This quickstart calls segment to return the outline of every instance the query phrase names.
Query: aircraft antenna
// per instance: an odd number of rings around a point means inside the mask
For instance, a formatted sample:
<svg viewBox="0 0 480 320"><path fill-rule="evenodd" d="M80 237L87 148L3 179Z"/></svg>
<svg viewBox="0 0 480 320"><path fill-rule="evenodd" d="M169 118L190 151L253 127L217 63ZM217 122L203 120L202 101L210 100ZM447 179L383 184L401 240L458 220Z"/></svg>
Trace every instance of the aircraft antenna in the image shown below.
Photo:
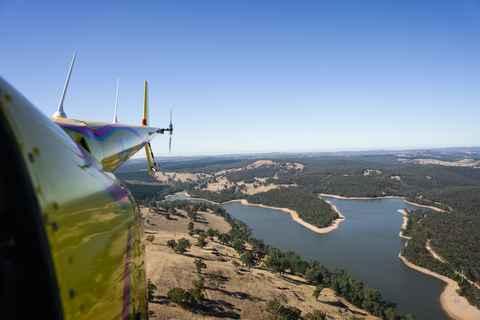
<svg viewBox="0 0 480 320"><path fill-rule="evenodd" d="M115 107L115 111L113 121L113 123L118 123L117 118L117 111L118 101L119 87L119 83L120 77L118 77L117 84L116 98Z"/></svg>
<svg viewBox="0 0 480 320"><path fill-rule="evenodd" d="M144 107L142 124L143 126L147 126L148 124L148 98L147 85L147 81L145 81L144 92Z"/></svg>
<svg viewBox="0 0 480 320"><path fill-rule="evenodd" d="M76 55L77 52L75 51L67 77L63 91L60 102L58 108L58 109L53 116L56 117L58 117L67 118L67 117L63 110L63 105L67 89L69 81L73 67Z"/></svg>

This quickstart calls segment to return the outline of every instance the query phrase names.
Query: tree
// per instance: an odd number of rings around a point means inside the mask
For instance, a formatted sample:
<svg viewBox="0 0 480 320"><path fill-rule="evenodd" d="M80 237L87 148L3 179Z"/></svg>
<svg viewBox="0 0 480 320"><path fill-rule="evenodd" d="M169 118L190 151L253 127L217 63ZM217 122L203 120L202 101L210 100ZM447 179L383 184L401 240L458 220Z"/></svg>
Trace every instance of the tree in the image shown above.
<svg viewBox="0 0 480 320"><path fill-rule="evenodd" d="M320 284L318 285L317 285L315 290L314 291L312 296L315 297L316 300L318 300L318 298L321 292L324 288L324 285Z"/></svg>
<svg viewBox="0 0 480 320"><path fill-rule="evenodd" d="M159 209L157 209L157 205L155 201L150 201L149 204L149 212L155 212Z"/></svg>
<svg viewBox="0 0 480 320"><path fill-rule="evenodd" d="M239 254L241 254L246 251L243 241L239 239L235 239L235 241L233 243L233 247L235 251Z"/></svg>
<svg viewBox="0 0 480 320"><path fill-rule="evenodd" d="M208 282L209 286L217 288L223 288L223 283L224 285L225 281L222 274L222 271L218 270L216 271L212 271L208 273Z"/></svg>
<svg viewBox="0 0 480 320"><path fill-rule="evenodd" d="M197 246L201 248L203 248L207 243L207 241L205 239L205 234L204 233L200 234L200 235L197 240Z"/></svg>
<svg viewBox="0 0 480 320"><path fill-rule="evenodd" d="M272 319L280 319L282 304L276 299L272 299L274 300L270 300L267 302L266 311L269 315L269 318Z"/></svg>
<svg viewBox="0 0 480 320"><path fill-rule="evenodd" d="M174 251L177 253L183 254L184 253L191 247L191 243L186 239L185 238L181 238L175 246Z"/></svg>
<svg viewBox="0 0 480 320"><path fill-rule="evenodd" d="M189 292L184 290L183 288L176 287L168 291L167 295L168 299L180 306L180 307L185 308L196 303L196 301L193 297Z"/></svg>
<svg viewBox="0 0 480 320"><path fill-rule="evenodd" d="M304 319L307 320L325 320L326 318L326 314L325 314L319 310L315 310L313 313L309 313L304 316Z"/></svg>
<svg viewBox="0 0 480 320"><path fill-rule="evenodd" d="M205 300L205 298L203 294L199 288L192 288L187 291L195 302L198 303L199 303Z"/></svg>
<svg viewBox="0 0 480 320"><path fill-rule="evenodd" d="M206 233L207 236L213 239L214 236L219 236L219 231L217 229L209 228Z"/></svg>
<svg viewBox="0 0 480 320"><path fill-rule="evenodd" d="M197 280L192 280L192 285L194 289L196 289L203 290L205 287L205 282L203 277L201 277Z"/></svg>
<svg viewBox="0 0 480 320"><path fill-rule="evenodd" d="M194 223L190 221L188 224L188 229L189 231L193 231L194 229Z"/></svg>
<svg viewBox="0 0 480 320"><path fill-rule="evenodd" d="M283 307L283 308L281 311L281 319L284 320L297 320L300 318L301 310L295 307L291 306L287 307Z"/></svg>
<svg viewBox="0 0 480 320"><path fill-rule="evenodd" d="M320 284L323 283L324 276L325 276L327 272L325 268L319 264L315 264L313 267L309 268L306 269L305 276L305 280L310 283L316 283Z"/></svg>
<svg viewBox="0 0 480 320"><path fill-rule="evenodd" d="M192 287L193 288L189 289L189 292L192 296L197 302L201 302L205 299L203 294L202 291L205 287L204 285L205 283L203 278L202 277L197 280L193 280L192 283Z"/></svg>
<svg viewBox="0 0 480 320"><path fill-rule="evenodd" d="M284 257L284 255L281 251L281 250L275 247L269 247L268 250L268 255L275 259L277 259L283 257Z"/></svg>
<svg viewBox="0 0 480 320"><path fill-rule="evenodd" d="M197 217L197 211L194 209L190 208L187 213L188 217L194 222L196 221Z"/></svg>
<svg viewBox="0 0 480 320"><path fill-rule="evenodd" d="M168 240L167 243L167 247L172 248L170 249L174 250L176 245L177 244L175 240L171 239L172 240Z"/></svg>
<svg viewBox="0 0 480 320"><path fill-rule="evenodd" d="M194 263L196 268L198 274L199 273L200 275L202 267L203 268L206 268L206 265L202 259L195 259Z"/></svg>
<svg viewBox="0 0 480 320"><path fill-rule="evenodd" d="M229 234L225 233L221 233L223 234L219 234L218 239L222 244L227 245L230 243L230 238Z"/></svg>
<svg viewBox="0 0 480 320"><path fill-rule="evenodd" d="M146 238L147 241L152 242L153 242L153 241L155 237L154 235L147 235Z"/></svg>
<svg viewBox="0 0 480 320"><path fill-rule="evenodd" d="M158 288L149 280L151 279L148 279L147 288L147 292L148 300L150 303L153 299L153 292Z"/></svg>
<svg viewBox="0 0 480 320"><path fill-rule="evenodd" d="M391 320L397 320L399 317L398 311L396 309L392 308L389 308L385 310L385 313L386 319Z"/></svg>
<svg viewBox="0 0 480 320"><path fill-rule="evenodd" d="M255 265L257 261L256 257L251 251L247 251L240 257L240 261L246 266L249 268Z"/></svg>
<svg viewBox="0 0 480 320"><path fill-rule="evenodd" d="M269 315L269 319L276 320L296 320L300 318L301 310L295 307L286 307L281 304L277 299L272 299L274 300L269 300L267 303L266 311Z"/></svg>
<svg viewBox="0 0 480 320"><path fill-rule="evenodd" d="M286 263L286 259L285 257L279 258L274 258L271 256L267 256L267 257L264 263L265 267L275 274L280 273L281 275L284 271L285 273Z"/></svg>

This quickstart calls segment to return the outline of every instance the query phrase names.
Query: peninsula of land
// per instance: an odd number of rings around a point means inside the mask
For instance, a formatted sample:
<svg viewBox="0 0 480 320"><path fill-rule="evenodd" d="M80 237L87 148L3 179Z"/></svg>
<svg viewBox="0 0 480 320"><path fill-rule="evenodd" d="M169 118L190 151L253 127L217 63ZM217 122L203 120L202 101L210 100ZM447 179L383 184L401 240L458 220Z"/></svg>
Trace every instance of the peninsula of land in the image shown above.
<svg viewBox="0 0 480 320"><path fill-rule="evenodd" d="M334 205L330 204L333 209L339 214L339 218L332 222L331 226L323 228L319 228L301 219L296 211L286 208L280 208L271 206L267 206L262 204L253 204L249 203L246 199L240 199L232 200L221 203L217 203L206 199L198 198L190 198L193 200L206 201L211 202L217 204L223 204L235 202L239 202L245 205L256 206L269 209L278 210L289 213L294 221L317 233L323 234L328 233L338 228L340 223L346 219L338 210ZM188 198L190 195L184 192L179 194L185 194Z"/></svg>
<svg viewBox="0 0 480 320"><path fill-rule="evenodd" d="M480 319L480 310L470 304L465 297L460 296L457 292L459 288L458 283L449 278L422 267L416 265L410 262L399 253L398 257L402 260L404 264L411 268L444 281L446 285L440 297L440 302L442 307L449 317L455 320L471 320ZM407 213L402 209L397 211L403 214L403 221L402 230L406 228L408 221ZM441 260L437 254L430 248L427 248L437 260ZM402 231L400 231L399 236L409 241L410 237L404 235ZM427 207L431 209L435 208L438 211L443 211L434 207ZM404 245L407 246L408 242Z"/></svg>

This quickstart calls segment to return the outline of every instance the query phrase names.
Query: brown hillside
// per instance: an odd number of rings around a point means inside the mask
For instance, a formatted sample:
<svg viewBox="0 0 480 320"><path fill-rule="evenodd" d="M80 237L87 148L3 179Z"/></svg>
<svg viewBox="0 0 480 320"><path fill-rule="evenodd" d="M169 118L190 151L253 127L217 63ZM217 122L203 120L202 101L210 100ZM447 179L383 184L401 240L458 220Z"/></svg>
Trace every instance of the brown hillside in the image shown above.
<svg viewBox="0 0 480 320"><path fill-rule="evenodd" d="M232 260L238 260L239 256L231 247L222 245L218 242L209 239L206 247L202 249L196 246L198 236L189 237L187 227L189 220L184 212L180 211L180 215L174 215L169 221L162 215L148 212L148 208L142 208L146 227L146 234L155 236L153 242L147 241L146 247L147 261L147 276L157 288L154 294L154 301L149 303L150 319L268 319L265 310L267 301L275 298L285 305L294 306L302 310L302 316L317 309L327 314L327 319L348 319L353 316L368 319L378 319L355 307L342 298L337 297L331 289L324 289L317 302L312 295L315 287L305 282L303 278L291 275L275 275L262 268L237 268L233 265ZM208 272L221 270L227 280L222 289L208 289L204 290L205 300L201 306L188 310L182 309L167 299L167 292L176 286L188 289L192 287L192 280L197 279L201 276L205 277ZM195 222L195 228L206 230L210 228L217 229L222 233L226 232L231 228L222 218L210 213L201 212L199 221ZM183 237L187 238L192 244L190 250L183 255L177 254L165 245L170 238L177 240ZM207 266L200 275L195 271L194 260L198 258L202 258Z"/></svg>

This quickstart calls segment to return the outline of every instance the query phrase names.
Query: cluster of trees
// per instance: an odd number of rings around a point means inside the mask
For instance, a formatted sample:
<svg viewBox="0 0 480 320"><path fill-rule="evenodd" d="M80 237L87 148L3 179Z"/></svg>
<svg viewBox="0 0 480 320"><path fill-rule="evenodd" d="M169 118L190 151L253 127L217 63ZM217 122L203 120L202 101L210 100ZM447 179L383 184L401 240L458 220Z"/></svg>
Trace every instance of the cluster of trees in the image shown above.
<svg viewBox="0 0 480 320"><path fill-rule="evenodd" d="M457 281L461 288L461 294L468 298L470 303L480 308L480 290L475 286L469 283L466 279L480 284L480 255L478 230L480 230L480 215L467 215L460 213L446 213L430 211L413 210L408 212L408 222L403 234L411 238L407 245L402 251L402 255L411 262ZM426 248L427 241L434 252L448 263L445 263L435 258Z"/></svg>
<svg viewBox="0 0 480 320"><path fill-rule="evenodd" d="M163 193L167 190L170 189L170 186L164 185L156 185L136 184L132 184L125 182L125 184L129 190L130 190L137 200L138 201L148 198L150 199L153 198L158 197L159 194Z"/></svg>
<svg viewBox="0 0 480 320"><path fill-rule="evenodd" d="M168 291L167 295L168 299L175 303L183 308L190 308L203 302L205 299L203 292L206 289L216 289L223 288L223 284L226 282L226 278L222 276L222 271L218 270L216 271L212 271L207 274L207 281L205 284L205 279L202 277L196 280L192 280L192 288L186 290L180 287L175 287Z"/></svg>
<svg viewBox="0 0 480 320"><path fill-rule="evenodd" d="M296 320L300 319L309 320L322 320L326 319L327 315L320 310L316 310L301 317L301 310L295 307L283 305L278 299L269 300L266 304L266 312L269 319L274 320ZM412 315L400 316L395 308L390 308L385 311L385 319L390 320L415 320L415 317ZM360 318L354 316L349 318L349 320L359 320L366 319L363 317Z"/></svg>
<svg viewBox="0 0 480 320"><path fill-rule="evenodd" d="M266 305L266 311L269 316L269 319L274 320L295 320L300 319L301 310L295 307L284 306L279 300L275 299L268 301ZM319 319L325 319L325 316L324 316Z"/></svg>
<svg viewBox="0 0 480 320"><path fill-rule="evenodd" d="M297 253L290 251L283 253L278 249L270 247L268 249L268 255L264 263L266 268L275 273L289 272L295 274L303 276L308 282L318 285L313 295L317 297L324 287L331 288L338 295L344 298L357 307L363 309L376 316L386 319L390 319L389 314L395 314L396 318L391 319L414 319L412 315L408 315L403 317L399 315L396 309L392 308L387 308L382 304L381 295L378 290L368 287L361 281L353 277L347 275L345 270L338 268L328 269L322 266L317 260L303 261Z"/></svg>
<svg viewBox="0 0 480 320"><path fill-rule="evenodd" d="M361 281L353 277L347 275L346 271L340 268L328 269L315 260L306 261L302 260L299 254L293 251L289 251L282 253L280 249L265 245L264 241L250 236L247 241L251 244L251 250L247 250L242 240L237 239L233 242L233 246L237 253L241 254L240 261L248 268L257 266L263 262L263 267L275 274L289 273L304 277L310 283L317 285L316 289L313 294L317 298L322 289L326 287L335 291L337 295L341 296L357 307L363 309L376 316L386 319L393 319L397 320L406 319L414 319L414 315L400 316L395 308L386 308L381 301L381 295L378 290L368 287ZM288 313L292 312L296 314L293 309L283 310ZM281 316L283 313L279 312L279 319L289 319Z"/></svg>
<svg viewBox="0 0 480 320"><path fill-rule="evenodd" d="M192 288L186 290L182 288L178 287L173 288L167 293L167 297L173 302L183 308L192 307L199 304L205 300L204 296L203 291L209 287L211 289L218 289L222 288L226 281L226 279L223 275L221 270L217 270L215 271L211 271L206 275L207 281L205 283L205 278L201 277L196 280L192 280ZM198 274L201 274L201 270L207 267L202 259L195 259L194 263Z"/></svg>
<svg viewBox="0 0 480 320"><path fill-rule="evenodd" d="M190 250L191 245L190 241L187 239L183 237L179 239L177 243L174 239L167 241L167 247L168 247L175 251L176 253L183 254L188 251L189 248Z"/></svg>
<svg viewBox="0 0 480 320"><path fill-rule="evenodd" d="M171 184L163 185L157 185L135 184L124 182L127 187L136 198L139 204L144 205L148 205L152 201L163 201L166 196L174 194L185 190L189 190L193 187L191 183L187 182L176 181Z"/></svg>
<svg viewBox="0 0 480 320"><path fill-rule="evenodd" d="M231 217L222 206L207 202L193 202L186 200L176 200L174 201L163 202L158 205L163 210L171 212L178 212L175 210L182 210L186 212L191 221L188 225L188 230L193 234L202 234L202 230L194 229L193 221L197 220L197 213L210 211L215 215L223 217L230 226L231 228L228 233L221 234L216 230L209 228L206 232L204 236L209 237L217 237L220 242L224 244L230 244L236 239L246 240L250 232L246 224L242 221Z"/></svg>
<svg viewBox="0 0 480 320"><path fill-rule="evenodd" d="M200 303L205 300L204 294L201 291L205 289L203 277L199 279L192 281L192 288L186 290L179 287L175 287L168 291L167 295L168 299L180 306L180 307L185 308L192 307Z"/></svg>
<svg viewBox="0 0 480 320"><path fill-rule="evenodd" d="M189 194L193 197L206 199L214 202L221 203L226 202L232 200L241 199L245 198L245 193L242 192L240 188L234 185L227 188L217 191L212 191L204 189L194 189L189 191Z"/></svg>
<svg viewBox="0 0 480 320"><path fill-rule="evenodd" d="M422 193L421 195L408 198L406 199L409 201L424 205L434 206L446 211L454 211L457 213L467 215L480 215L480 186L465 186L461 187L457 186L452 187L445 187L437 189L433 189Z"/></svg>
<svg viewBox="0 0 480 320"><path fill-rule="evenodd" d="M301 219L318 227L329 227L333 221L338 218L338 213L326 202L314 194L306 191L302 188L298 187L280 187L282 188L273 189L263 193L258 193L248 197L247 200L251 203L263 204L268 206L272 206L290 209L296 211Z"/></svg>

